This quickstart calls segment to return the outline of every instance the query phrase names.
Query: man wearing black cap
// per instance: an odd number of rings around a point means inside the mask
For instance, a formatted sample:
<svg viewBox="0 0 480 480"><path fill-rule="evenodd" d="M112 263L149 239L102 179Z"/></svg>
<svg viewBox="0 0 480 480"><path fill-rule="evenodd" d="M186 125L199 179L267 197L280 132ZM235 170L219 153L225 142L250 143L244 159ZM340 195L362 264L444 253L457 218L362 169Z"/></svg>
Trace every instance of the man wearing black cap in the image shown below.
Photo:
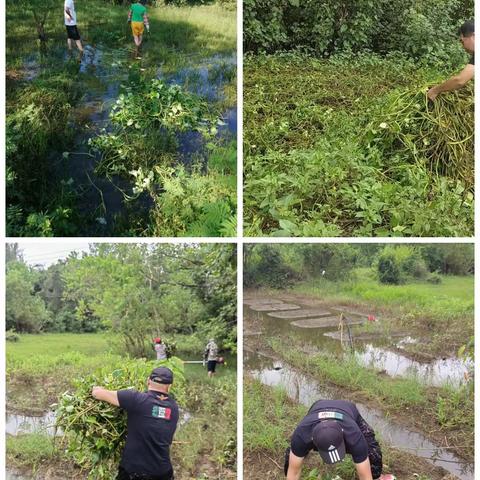
<svg viewBox="0 0 480 480"><path fill-rule="evenodd" d="M372 429L361 416L356 406L351 402L340 400L320 400L313 404L309 411L296 428L291 437L291 447L287 449L285 459L285 474L288 480L299 480L301 476L301 470L304 459L311 450L317 451L326 464L333 464L343 461L347 453L352 455L357 474L360 480L393 480L395 476L388 474L382 474L382 454L374 433Z"/></svg>
<svg viewBox="0 0 480 480"><path fill-rule="evenodd" d="M441 93L456 90L463 87L474 78L474 50L475 46L474 23L473 19L464 23L460 28L460 40L465 51L471 54L470 60L460 73L452 77L443 83L435 86L430 89L427 94L429 99L433 101Z"/></svg>
<svg viewBox="0 0 480 480"><path fill-rule="evenodd" d="M126 442L119 468L117 480L173 480L174 478L169 449L172 443L179 416L178 406L175 401L168 393L173 380L173 374L171 370L165 367L158 367L153 370L147 382L148 392L141 392L131 389L115 391L110 391L100 387L93 387L92 396L97 399L121 408L127 411L127 435Z"/></svg>

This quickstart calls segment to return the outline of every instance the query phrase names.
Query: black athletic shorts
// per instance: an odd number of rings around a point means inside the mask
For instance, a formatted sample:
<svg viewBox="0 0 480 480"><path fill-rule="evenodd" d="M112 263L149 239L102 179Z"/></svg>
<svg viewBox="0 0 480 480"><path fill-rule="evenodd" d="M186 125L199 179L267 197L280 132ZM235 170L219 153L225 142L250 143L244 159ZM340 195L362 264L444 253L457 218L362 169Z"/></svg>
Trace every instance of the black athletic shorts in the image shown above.
<svg viewBox="0 0 480 480"><path fill-rule="evenodd" d="M214 373L216 368L217 361L213 360L209 360L207 363L207 368L208 372L210 372Z"/></svg>
<svg viewBox="0 0 480 480"><path fill-rule="evenodd" d="M74 40L80 40L80 38L81 38L76 25L72 26L70 26L66 25L67 35L68 38Z"/></svg>
<svg viewBox="0 0 480 480"><path fill-rule="evenodd" d="M174 480L174 476L173 471L171 471L159 476L153 476L146 474L128 473L124 468L120 466L116 480Z"/></svg>

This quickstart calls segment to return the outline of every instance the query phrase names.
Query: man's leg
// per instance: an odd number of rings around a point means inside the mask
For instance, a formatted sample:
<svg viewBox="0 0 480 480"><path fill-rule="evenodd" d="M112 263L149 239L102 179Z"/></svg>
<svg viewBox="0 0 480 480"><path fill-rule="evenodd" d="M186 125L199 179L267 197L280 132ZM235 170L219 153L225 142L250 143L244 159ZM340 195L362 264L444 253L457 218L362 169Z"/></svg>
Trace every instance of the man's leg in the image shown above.
<svg viewBox="0 0 480 480"><path fill-rule="evenodd" d="M138 40L139 41L138 45L139 47L142 43L143 39L143 35L139 35Z"/></svg>
<svg viewBox="0 0 480 480"><path fill-rule="evenodd" d="M77 39L79 40L76 40L76 45L78 49L82 54L83 52L83 47L81 39Z"/></svg>
<svg viewBox="0 0 480 480"><path fill-rule="evenodd" d="M67 39L67 43L69 51L72 51L72 47L73 47L72 43L72 39L68 38Z"/></svg>
<svg viewBox="0 0 480 480"><path fill-rule="evenodd" d="M368 455L371 467L372 477L375 480L380 479L382 474L383 465L382 458L382 454L380 446L376 440L374 431L362 417L360 416L359 427L367 443L368 447Z"/></svg>

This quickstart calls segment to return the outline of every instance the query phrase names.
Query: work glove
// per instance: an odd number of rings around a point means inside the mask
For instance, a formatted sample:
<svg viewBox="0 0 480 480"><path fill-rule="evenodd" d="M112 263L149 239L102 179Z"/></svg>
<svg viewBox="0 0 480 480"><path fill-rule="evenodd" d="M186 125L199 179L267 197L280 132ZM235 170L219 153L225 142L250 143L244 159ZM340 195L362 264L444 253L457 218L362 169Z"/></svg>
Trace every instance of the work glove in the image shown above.
<svg viewBox="0 0 480 480"><path fill-rule="evenodd" d="M285 452L284 469L284 473L286 477L288 472L289 466L289 459L290 451L291 451L290 447L288 447Z"/></svg>

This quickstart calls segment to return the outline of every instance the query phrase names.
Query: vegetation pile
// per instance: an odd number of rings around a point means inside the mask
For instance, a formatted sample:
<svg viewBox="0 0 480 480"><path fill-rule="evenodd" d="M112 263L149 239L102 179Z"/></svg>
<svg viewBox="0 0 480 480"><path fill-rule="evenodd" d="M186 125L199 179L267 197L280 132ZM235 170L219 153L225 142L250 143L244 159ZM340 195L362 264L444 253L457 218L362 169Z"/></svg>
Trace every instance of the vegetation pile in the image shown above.
<svg viewBox="0 0 480 480"><path fill-rule="evenodd" d="M429 101L426 95L426 88L419 89L404 89L389 96L383 107L385 114L376 118L368 130L366 138L370 145L381 145L382 151L390 155L405 155L420 162L425 162L431 173L438 175L444 175L461 182L468 189L472 189L474 182L474 104L473 87L469 86L461 90L440 95L434 102Z"/></svg>
<svg viewBox="0 0 480 480"><path fill-rule="evenodd" d="M397 53L385 58L371 54L333 57L327 61L301 55L278 53L274 56L248 56L245 62L245 115L244 174L245 230L247 236L451 236L471 235L473 228L472 157L473 143L472 130L473 98L469 89L449 95L439 95L434 105L427 105L425 86L446 76L431 67L415 68L414 64Z"/></svg>
<svg viewBox="0 0 480 480"><path fill-rule="evenodd" d="M141 391L145 391L147 379L154 367L165 366L171 369L174 375L174 383L171 391L180 405L185 404L185 380L182 361L176 357L158 362L149 362L138 360L121 361L117 369L103 368L90 375L77 379L74 384L74 391L63 393L56 408L57 417L56 426L69 436L68 454L72 456L76 463L90 471L89 478L104 480L112 478L116 469L124 446L127 423L127 418L124 411L105 402L95 400L91 394L93 386L101 386L109 390L118 390L131 388Z"/></svg>

